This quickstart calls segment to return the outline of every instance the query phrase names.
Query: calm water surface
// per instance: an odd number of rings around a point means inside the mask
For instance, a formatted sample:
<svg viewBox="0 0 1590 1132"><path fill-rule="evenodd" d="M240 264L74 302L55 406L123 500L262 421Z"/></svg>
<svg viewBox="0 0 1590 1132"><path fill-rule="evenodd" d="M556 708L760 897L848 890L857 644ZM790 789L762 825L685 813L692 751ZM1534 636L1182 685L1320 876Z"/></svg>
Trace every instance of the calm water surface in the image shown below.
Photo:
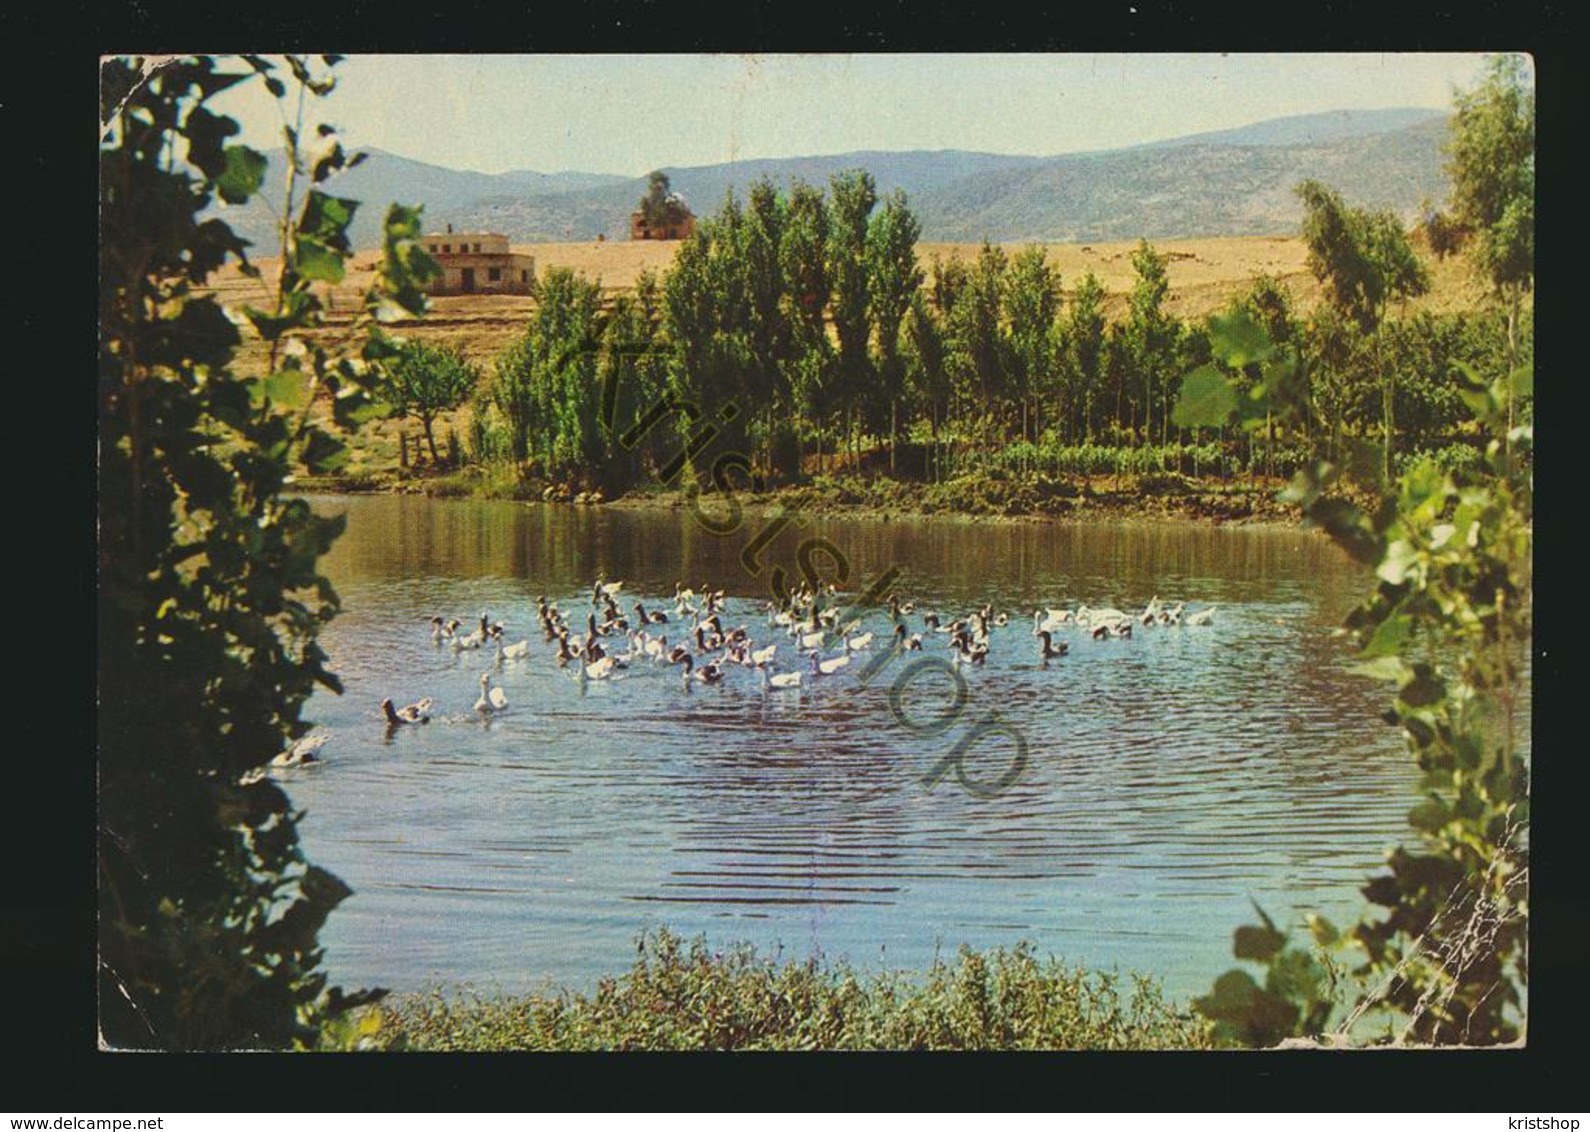
<svg viewBox="0 0 1590 1132"><path fill-rule="evenodd" d="M768 590L737 564L760 519L725 537L707 534L687 515L380 497L315 499L319 510L347 513L349 529L324 562L345 607L322 637L346 694L316 696L305 715L333 733L321 765L284 775L308 854L355 889L320 935L333 981L414 990L438 983L514 992L555 984L586 989L632 962L637 933L654 926L870 966L922 967L964 943L984 948L1026 939L1069 962L1155 973L1178 998L1202 992L1231 964L1231 930L1253 918L1251 900L1286 924L1312 909L1348 922L1366 908L1358 888L1405 831L1416 778L1396 732L1379 721L1385 690L1347 672L1349 646L1332 632L1368 585L1366 574L1321 537L1297 530L1112 523L1001 526L960 522L815 520L779 534L762 557L794 574L798 541L819 533L844 552L856 590L893 565L918 610L956 616L985 601L1011 614L984 667L964 670L969 696L962 722L940 737L913 736L892 714L888 689L907 659L864 686L851 668L793 692L765 692L753 669L733 671L723 685L684 687L679 668L638 663L614 680L581 685L556 665L534 615L539 593L584 622L593 578L622 579L626 613L637 599L671 612L675 581L728 590L727 626L745 624L758 644L777 639L786 669L801 661L758 610ZM1038 606L1142 607L1152 596L1218 609L1209 627L1139 629L1133 639L1098 641L1072 629L1069 656L1041 666L1030 627ZM1008 789L990 798L961 789L953 772L929 789L922 782L974 720L994 710L1024 734L1030 758ZM456 652L431 640L432 614L474 623L483 611L532 644L529 658L498 661L493 650ZM919 720L946 712L954 694L940 672L914 681L901 706ZM967 773L992 783L1013 768L1010 739L991 735L966 755ZM435 698L431 724L385 733L379 702ZM483 671L507 692L509 710L483 723L472 710ZM865 625L883 638L888 618L873 608ZM925 655L948 657L938 637Z"/></svg>

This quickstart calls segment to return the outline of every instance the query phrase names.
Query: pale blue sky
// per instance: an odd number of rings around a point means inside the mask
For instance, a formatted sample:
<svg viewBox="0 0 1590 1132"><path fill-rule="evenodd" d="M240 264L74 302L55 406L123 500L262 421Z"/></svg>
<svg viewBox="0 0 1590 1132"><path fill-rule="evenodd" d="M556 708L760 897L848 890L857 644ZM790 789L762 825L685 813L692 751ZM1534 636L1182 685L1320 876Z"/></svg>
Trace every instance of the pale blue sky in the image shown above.
<svg viewBox="0 0 1590 1132"><path fill-rule="evenodd" d="M1309 112L1410 106L1449 109L1454 86L1471 87L1481 75L1483 55L1450 53L1192 54L544 55L352 55L337 68L338 89L316 107L351 146L371 146L434 164L483 172L575 170L640 176L652 168L859 150L956 149L1043 155L1112 148ZM245 124L247 141L262 148L279 144L279 115L254 83L254 96L217 102Z"/></svg>

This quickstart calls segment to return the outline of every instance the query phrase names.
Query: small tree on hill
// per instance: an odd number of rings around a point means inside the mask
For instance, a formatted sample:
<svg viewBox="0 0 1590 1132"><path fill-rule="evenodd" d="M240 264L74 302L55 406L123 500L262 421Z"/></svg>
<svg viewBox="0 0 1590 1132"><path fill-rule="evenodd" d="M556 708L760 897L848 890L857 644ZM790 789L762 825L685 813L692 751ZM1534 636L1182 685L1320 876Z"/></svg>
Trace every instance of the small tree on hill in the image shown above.
<svg viewBox="0 0 1590 1132"><path fill-rule="evenodd" d="M663 228L683 223L686 218L687 210L678 195L670 191L670 179L665 172L658 170L648 174L648 189L640 204L640 210L647 226L651 228Z"/></svg>
<svg viewBox="0 0 1590 1132"><path fill-rule="evenodd" d="M405 345L398 356L388 365L381 391L392 407L395 417L420 421L433 463L441 463L432 431L434 422L440 414L456 410L473 392L480 379L480 371L457 348L412 341Z"/></svg>

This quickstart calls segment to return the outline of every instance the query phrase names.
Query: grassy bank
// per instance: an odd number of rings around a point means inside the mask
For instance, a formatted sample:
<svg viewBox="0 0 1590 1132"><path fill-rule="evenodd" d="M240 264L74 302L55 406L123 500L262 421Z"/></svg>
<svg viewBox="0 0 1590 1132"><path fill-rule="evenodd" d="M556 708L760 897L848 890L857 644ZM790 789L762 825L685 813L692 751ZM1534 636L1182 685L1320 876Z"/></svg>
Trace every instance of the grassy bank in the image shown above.
<svg viewBox="0 0 1590 1132"><path fill-rule="evenodd" d="M422 1051L1098 1049L1113 1050L1209 1049L1208 1023L1166 1001L1156 981L1067 967L1055 959L1040 961L1028 944L981 953L964 947L953 961L937 961L921 975L860 973L842 963L777 961L745 946L715 953L700 939L688 943L664 929L642 939L635 962L627 974L602 979L593 996L565 992L497 998L437 993L397 997L383 1004L374 1043L384 1048Z"/></svg>
<svg viewBox="0 0 1590 1132"><path fill-rule="evenodd" d="M1277 499L1283 480L1259 478L1224 479L1164 473L1137 476L1053 477L1037 474L970 474L934 484L860 475L814 476L809 482L762 492L735 492L736 501L753 513L785 508L805 514L874 517L947 515L1008 519L1171 518L1219 522L1297 522L1301 512ZM457 471L431 475L378 472L300 480L301 490L332 493L405 492L444 498L497 499L647 509L682 509L691 502L684 492L656 487L626 492L614 498L571 491L562 485L517 477L507 468L467 467ZM699 506L708 515L719 516L727 503L710 491L702 495Z"/></svg>

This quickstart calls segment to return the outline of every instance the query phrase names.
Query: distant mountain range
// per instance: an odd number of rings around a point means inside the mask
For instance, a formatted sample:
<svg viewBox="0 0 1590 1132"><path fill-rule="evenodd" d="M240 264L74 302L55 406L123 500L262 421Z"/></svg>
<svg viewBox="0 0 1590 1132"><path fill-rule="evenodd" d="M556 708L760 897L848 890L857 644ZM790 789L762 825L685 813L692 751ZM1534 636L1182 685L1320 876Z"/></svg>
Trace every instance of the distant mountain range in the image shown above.
<svg viewBox="0 0 1590 1132"><path fill-rule="evenodd" d="M1339 111L1275 119L1237 128L1115 149L1046 157L955 151L861 152L665 168L672 185L701 217L715 212L731 189L744 201L748 187L764 175L784 190L795 177L825 188L832 174L858 166L871 172L881 194L903 189L928 241L1081 241L1294 233L1302 215L1293 187L1306 177L1328 182L1353 205L1389 208L1411 221L1421 200L1443 201L1449 191L1441 146L1448 132L1446 111L1398 108L1372 111ZM502 231L514 244L627 238L629 214L646 191L647 178L574 172L484 174L443 168L373 149L363 163L328 184L328 191L363 202L352 225L353 241L359 249L376 248L387 201L424 205L427 229ZM269 199L217 211L263 255L272 251L272 216L280 204Z"/></svg>

